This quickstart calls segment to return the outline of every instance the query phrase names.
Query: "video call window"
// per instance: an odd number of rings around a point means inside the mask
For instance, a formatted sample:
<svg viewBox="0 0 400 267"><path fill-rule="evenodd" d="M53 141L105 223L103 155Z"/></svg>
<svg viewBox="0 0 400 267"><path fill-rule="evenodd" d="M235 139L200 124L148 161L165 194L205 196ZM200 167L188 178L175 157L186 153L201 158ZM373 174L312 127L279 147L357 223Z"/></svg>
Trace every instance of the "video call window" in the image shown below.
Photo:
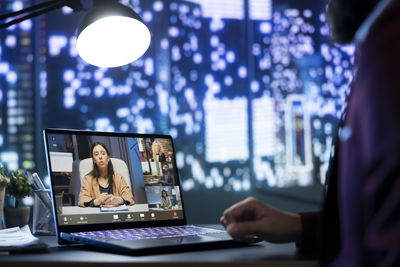
<svg viewBox="0 0 400 267"><path fill-rule="evenodd" d="M144 139L139 139L139 145L140 157L143 171L145 186L173 186L178 185L178 179L176 176L176 171L173 166L174 166L173 161L174 160L172 146L170 140L166 139L157 138L153 139L148 138Z"/></svg>
<svg viewBox="0 0 400 267"><path fill-rule="evenodd" d="M154 186L150 187L146 187L146 193L148 197L149 209L152 211L177 210L182 209L182 204L180 196L180 191L178 186Z"/></svg>
<svg viewBox="0 0 400 267"><path fill-rule="evenodd" d="M82 214L100 213L107 208L116 207L111 211L132 212L145 212L151 210L161 211L182 209L178 177L174 168L174 163L172 144L170 140L159 138L153 139L74 135L51 134L49 138L49 148L52 178L57 208L57 212L59 216ZM113 187L108 183L101 183L107 180L101 177L96 179L96 169L113 169ZM121 203L104 202L100 205L93 199L99 199L99 194L105 194L111 198L122 197L125 202Z"/></svg>

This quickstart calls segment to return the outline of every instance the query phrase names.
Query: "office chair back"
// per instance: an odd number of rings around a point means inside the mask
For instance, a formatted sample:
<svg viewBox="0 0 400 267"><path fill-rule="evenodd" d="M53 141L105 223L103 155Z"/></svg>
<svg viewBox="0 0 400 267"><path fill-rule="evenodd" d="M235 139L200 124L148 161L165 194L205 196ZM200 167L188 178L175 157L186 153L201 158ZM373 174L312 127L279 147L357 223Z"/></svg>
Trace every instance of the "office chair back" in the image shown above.
<svg viewBox="0 0 400 267"><path fill-rule="evenodd" d="M133 190L131 184L131 180L129 175L129 171L127 165L123 160L115 158L111 158L111 161L113 165L114 171L115 173L119 173L120 174L124 177L126 182L131 190ZM80 161L79 166L79 172L80 180L81 184L82 184L84 177L93 170L93 162L92 158L88 158Z"/></svg>

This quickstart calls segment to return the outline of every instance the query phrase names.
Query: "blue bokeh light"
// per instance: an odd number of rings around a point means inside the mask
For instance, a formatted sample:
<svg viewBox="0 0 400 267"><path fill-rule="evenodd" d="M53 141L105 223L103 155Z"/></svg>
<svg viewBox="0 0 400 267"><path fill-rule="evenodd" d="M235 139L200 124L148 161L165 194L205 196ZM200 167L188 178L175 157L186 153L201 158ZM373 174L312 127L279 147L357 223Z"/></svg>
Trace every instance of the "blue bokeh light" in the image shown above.
<svg viewBox="0 0 400 267"><path fill-rule="evenodd" d="M35 21L29 21L17 27L11 27L4 31L0 44L0 101L7 104L7 112L15 117L8 121L4 118L1 127L4 143L21 128L17 124L28 119L18 119L22 103L34 101L32 97L21 100L13 90L27 84L32 88L38 76L41 103L36 103L45 113L42 128L48 126L115 131L171 134L175 139L177 163L183 178L183 190L189 190L222 188L229 191L246 191L256 187L283 187L297 185L304 186L323 183L333 134L340 116L352 76L353 46L340 47L330 44L323 3L317 0L306 6L301 1L287 0L284 5L271 0L231 0L229 5L220 0L210 1L202 0L165 2L158 0L123 1L140 14L152 33L152 45L142 58L124 67L109 69L93 67L82 61L77 54L75 46L74 26L83 14L76 14L67 8L48 14L41 22L44 30L39 37L40 47L33 51L34 42L27 37L30 31L36 31ZM16 68L22 63L18 60L19 44L33 48L22 59L31 58L37 64L38 70ZM296 123L310 126L310 135L298 133L301 138L296 139ZM23 1L11 1L10 9L17 10L23 8ZM4 151L13 148L12 144L3 143ZM301 154L292 153L297 145L301 146ZM23 157L13 160L22 162ZM309 180L310 172L315 176Z"/></svg>

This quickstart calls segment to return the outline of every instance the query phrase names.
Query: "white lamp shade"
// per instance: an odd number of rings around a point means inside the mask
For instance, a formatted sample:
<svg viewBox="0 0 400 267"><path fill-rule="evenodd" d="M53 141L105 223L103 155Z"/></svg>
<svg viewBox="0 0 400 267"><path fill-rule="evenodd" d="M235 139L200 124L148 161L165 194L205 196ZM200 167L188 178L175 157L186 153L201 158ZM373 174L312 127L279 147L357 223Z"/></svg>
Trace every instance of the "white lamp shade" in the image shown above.
<svg viewBox="0 0 400 267"><path fill-rule="evenodd" d="M125 65L134 61L143 55L149 47L151 36L149 31L145 24L135 18L124 16L113 16L105 17L95 21L82 30L78 36L76 45L77 51L81 58L90 64L101 67L116 67Z"/></svg>

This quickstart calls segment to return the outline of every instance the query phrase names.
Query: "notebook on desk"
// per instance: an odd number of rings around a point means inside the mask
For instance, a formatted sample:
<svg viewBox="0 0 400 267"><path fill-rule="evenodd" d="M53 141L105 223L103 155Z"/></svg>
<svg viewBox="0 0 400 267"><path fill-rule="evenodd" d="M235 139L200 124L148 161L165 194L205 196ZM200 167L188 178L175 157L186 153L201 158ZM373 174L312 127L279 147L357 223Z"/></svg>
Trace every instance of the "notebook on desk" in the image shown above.
<svg viewBox="0 0 400 267"><path fill-rule="evenodd" d="M126 252L139 253L147 252L156 253L161 250L176 248L224 246L235 242L224 230L186 224L185 209L172 138L166 135L117 133L56 129L45 129L44 136L47 163L51 184L52 200L57 236L60 243L82 243Z"/></svg>

